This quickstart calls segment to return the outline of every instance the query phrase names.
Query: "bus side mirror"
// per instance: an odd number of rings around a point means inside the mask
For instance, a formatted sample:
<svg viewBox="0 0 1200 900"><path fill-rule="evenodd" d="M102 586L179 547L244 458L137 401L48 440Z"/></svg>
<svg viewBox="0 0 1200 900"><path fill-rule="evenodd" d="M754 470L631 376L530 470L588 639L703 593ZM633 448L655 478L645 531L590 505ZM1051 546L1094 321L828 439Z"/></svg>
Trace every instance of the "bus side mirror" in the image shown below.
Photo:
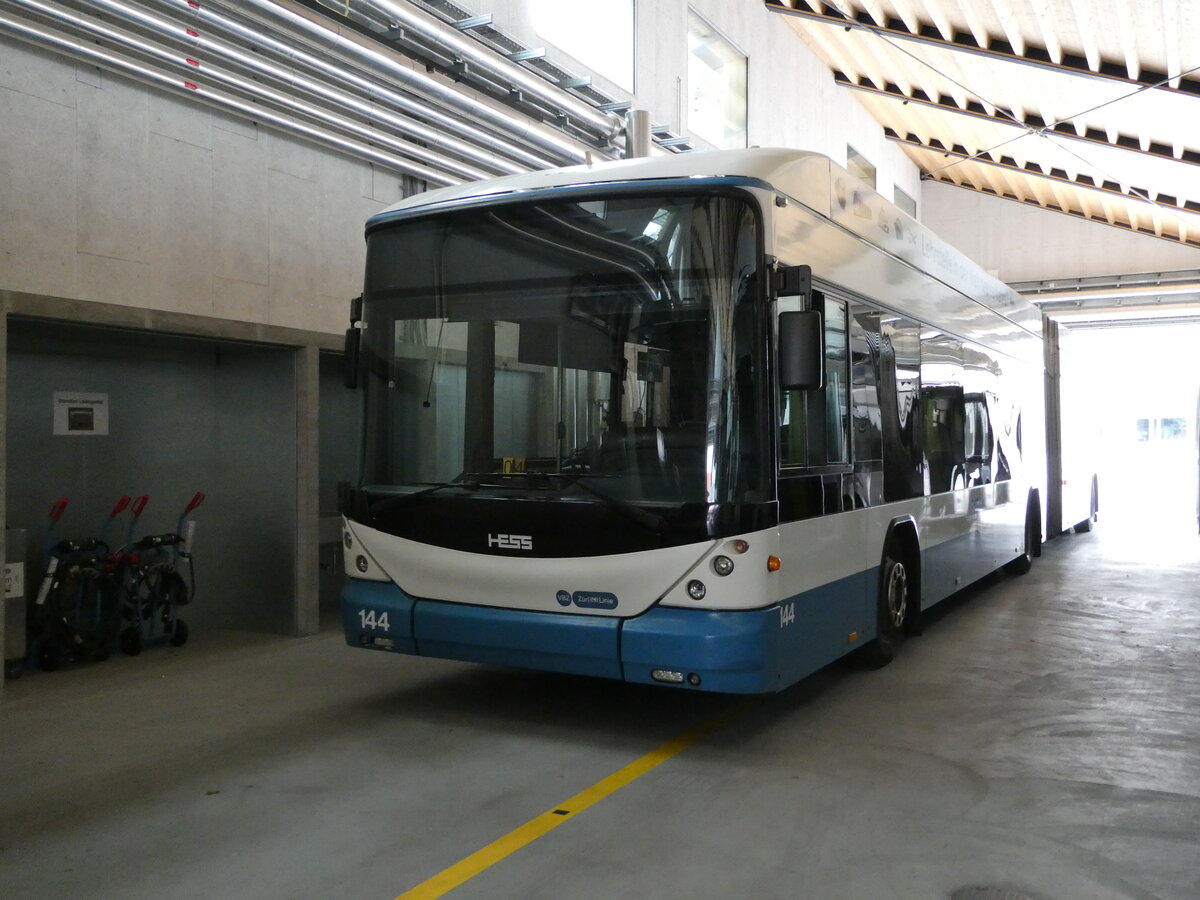
<svg viewBox="0 0 1200 900"><path fill-rule="evenodd" d="M346 330L344 344L343 365L344 383L347 388L354 389L358 387L358 375L360 363L361 335L360 325L362 313L362 295L351 300L350 319L351 327Z"/></svg>
<svg viewBox="0 0 1200 900"><path fill-rule="evenodd" d="M824 362L825 353L822 317L818 310L786 311L779 315L779 366L780 388L785 391L816 389L823 387Z"/></svg>

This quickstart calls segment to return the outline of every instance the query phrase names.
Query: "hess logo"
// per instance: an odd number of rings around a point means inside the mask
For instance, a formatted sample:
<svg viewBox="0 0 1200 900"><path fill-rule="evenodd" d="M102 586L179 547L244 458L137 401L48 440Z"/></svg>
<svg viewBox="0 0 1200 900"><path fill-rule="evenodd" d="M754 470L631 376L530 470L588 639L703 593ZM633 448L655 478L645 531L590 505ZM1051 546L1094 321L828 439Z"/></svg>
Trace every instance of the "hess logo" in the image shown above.
<svg viewBox="0 0 1200 900"><path fill-rule="evenodd" d="M531 551L533 548L531 535L504 534L488 534L488 548L494 547L499 549Z"/></svg>

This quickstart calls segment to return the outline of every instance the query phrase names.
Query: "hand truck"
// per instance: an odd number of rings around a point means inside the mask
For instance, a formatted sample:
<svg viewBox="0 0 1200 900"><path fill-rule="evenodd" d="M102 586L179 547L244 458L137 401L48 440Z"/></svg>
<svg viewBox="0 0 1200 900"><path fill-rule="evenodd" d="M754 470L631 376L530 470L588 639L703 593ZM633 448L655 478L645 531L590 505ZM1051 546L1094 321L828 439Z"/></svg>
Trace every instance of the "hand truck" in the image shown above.
<svg viewBox="0 0 1200 900"><path fill-rule="evenodd" d="M187 624L179 616L179 608L190 602L194 593L195 580L192 551L195 523L187 518L203 501L206 495L197 491L180 516L174 532L148 535L133 542L133 529L149 498L140 496L134 504L134 519L129 528L127 544L119 554L117 568L125 627L120 631L119 646L127 655L137 655L146 646L165 643L178 647L185 645L189 635ZM182 560L188 563L190 581L185 581L179 569Z"/></svg>

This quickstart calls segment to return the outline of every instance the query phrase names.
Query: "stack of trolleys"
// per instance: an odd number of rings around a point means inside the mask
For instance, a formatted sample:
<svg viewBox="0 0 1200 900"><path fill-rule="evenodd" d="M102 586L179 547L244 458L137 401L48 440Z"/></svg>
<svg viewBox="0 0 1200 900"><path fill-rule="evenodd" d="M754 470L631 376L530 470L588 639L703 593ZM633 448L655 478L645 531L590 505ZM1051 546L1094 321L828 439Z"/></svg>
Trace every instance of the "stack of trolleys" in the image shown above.
<svg viewBox="0 0 1200 900"><path fill-rule="evenodd" d="M116 570L122 600L121 609L126 625L120 632L119 645L124 653L135 656L146 646L165 643L178 647L187 642L188 626L179 616L179 608L190 602L194 589L194 574L192 548L195 523L187 518L203 501L205 494L197 492L180 515L175 532L146 535L134 542L132 533L148 501L148 496L139 497L133 504L133 518L129 526L127 543L118 556ZM185 561L189 564L189 580L185 581L179 567Z"/></svg>

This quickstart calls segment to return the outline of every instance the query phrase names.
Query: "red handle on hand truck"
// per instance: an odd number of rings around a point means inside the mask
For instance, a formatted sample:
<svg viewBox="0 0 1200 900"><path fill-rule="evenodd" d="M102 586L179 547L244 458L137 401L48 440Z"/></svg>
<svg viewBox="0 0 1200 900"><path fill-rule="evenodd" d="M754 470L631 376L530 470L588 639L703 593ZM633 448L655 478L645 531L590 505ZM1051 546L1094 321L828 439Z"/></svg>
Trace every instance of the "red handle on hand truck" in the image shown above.
<svg viewBox="0 0 1200 900"><path fill-rule="evenodd" d="M185 514L193 510L202 504L205 498L205 494L198 491L193 497L185 509Z"/></svg>
<svg viewBox="0 0 1200 900"><path fill-rule="evenodd" d="M140 516L148 502L149 496L144 494L133 501L132 507L134 518L140 517Z"/></svg>
<svg viewBox="0 0 1200 900"><path fill-rule="evenodd" d="M110 514L110 518L115 518L129 506L130 502L130 497L126 495L123 495L114 507Z"/></svg>
<svg viewBox="0 0 1200 900"><path fill-rule="evenodd" d="M50 515L51 521L57 523L61 518L68 504L68 500L64 498L56 502L52 508Z"/></svg>

